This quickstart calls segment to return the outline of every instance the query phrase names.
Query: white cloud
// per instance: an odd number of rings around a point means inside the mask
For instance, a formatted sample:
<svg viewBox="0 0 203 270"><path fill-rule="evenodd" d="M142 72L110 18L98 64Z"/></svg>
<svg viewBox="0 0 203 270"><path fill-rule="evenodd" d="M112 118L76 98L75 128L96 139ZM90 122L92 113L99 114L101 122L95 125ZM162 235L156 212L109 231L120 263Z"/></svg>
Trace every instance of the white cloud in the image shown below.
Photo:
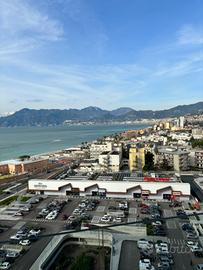
<svg viewBox="0 0 203 270"><path fill-rule="evenodd" d="M56 41L61 39L64 33L62 25L58 21L51 18L46 14L44 14L38 10L27 1L25 0L8 0L4 1L0 1L0 33L1 31L0 40L0 46L1 54L17 53L20 52L30 50L34 48L44 42L52 41Z"/></svg>
<svg viewBox="0 0 203 270"><path fill-rule="evenodd" d="M184 25L178 32L178 43L181 45L202 45L203 43L203 32L202 28L195 27L192 25Z"/></svg>

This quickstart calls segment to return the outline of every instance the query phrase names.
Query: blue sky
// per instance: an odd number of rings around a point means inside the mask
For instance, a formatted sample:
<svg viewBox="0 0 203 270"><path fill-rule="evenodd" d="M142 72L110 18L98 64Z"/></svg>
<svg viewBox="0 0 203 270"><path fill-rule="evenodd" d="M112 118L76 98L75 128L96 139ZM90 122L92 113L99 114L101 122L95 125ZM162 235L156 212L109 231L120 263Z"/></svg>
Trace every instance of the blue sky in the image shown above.
<svg viewBox="0 0 203 270"><path fill-rule="evenodd" d="M82 108L88 106L95 106L110 109L127 106L137 109L160 109L172 107L179 104L188 104L203 101L203 1L197 0L84 0L0 0L0 114L15 111L25 107L32 108Z"/></svg>

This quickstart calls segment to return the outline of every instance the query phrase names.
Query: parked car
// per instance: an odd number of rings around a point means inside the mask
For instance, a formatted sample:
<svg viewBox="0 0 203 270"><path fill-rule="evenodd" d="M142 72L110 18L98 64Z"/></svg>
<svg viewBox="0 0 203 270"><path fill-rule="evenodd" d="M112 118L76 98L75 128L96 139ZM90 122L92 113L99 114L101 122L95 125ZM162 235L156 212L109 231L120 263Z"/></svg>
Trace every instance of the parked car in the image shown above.
<svg viewBox="0 0 203 270"><path fill-rule="evenodd" d="M12 265L8 262L1 262L0 265L0 269L9 269L11 266Z"/></svg>
<svg viewBox="0 0 203 270"><path fill-rule="evenodd" d="M186 247L187 246L190 248L194 246L198 246L198 242L191 241L187 241L186 243Z"/></svg>
<svg viewBox="0 0 203 270"><path fill-rule="evenodd" d="M27 246L31 244L31 241L27 239L23 240L22 240L18 243L23 246Z"/></svg>
<svg viewBox="0 0 203 270"><path fill-rule="evenodd" d="M194 230L193 226L189 223L185 223L181 226L184 231L189 230L193 230L194 232Z"/></svg>
<svg viewBox="0 0 203 270"><path fill-rule="evenodd" d="M6 257L17 258L19 255L19 253L14 251L8 251L6 255Z"/></svg>
<svg viewBox="0 0 203 270"><path fill-rule="evenodd" d="M187 239L192 239L190 240L194 239L198 239L198 236L196 234L192 233L187 233L186 235Z"/></svg>
<svg viewBox="0 0 203 270"><path fill-rule="evenodd" d="M19 211L15 213L14 216L23 216L23 213L20 211Z"/></svg>
<svg viewBox="0 0 203 270"><path fill-rule="evenodd" d="M29 234L38 235L42 232L41 231L40 229L31 229L29 232Z"/></svg>

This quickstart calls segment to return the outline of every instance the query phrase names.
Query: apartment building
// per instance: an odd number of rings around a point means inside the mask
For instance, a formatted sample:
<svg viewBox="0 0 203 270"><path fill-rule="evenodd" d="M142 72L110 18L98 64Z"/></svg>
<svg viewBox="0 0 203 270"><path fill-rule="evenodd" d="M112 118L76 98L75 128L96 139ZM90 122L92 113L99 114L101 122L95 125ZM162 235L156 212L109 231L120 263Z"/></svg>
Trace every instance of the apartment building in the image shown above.
<svg viewBox="0 0 203 270"><path fill-rule="evenodd" d="M113 142L104 142L98 143L100 142L94 142L96 143L92 143L90 147L90 158L93 159L98 159L100 154L104 152L111 152L113 149Z"/></svg>
<svg viewBox="0 0 203 270"><path fill-rule="evenodd" d="M189 166L189 151L185 150L186 149L181 149L173 147L161 147L159 148L158 148L156 153L155 156L155 163L158 165L162 164L164 161L165 159L167 162L169 167L173 168L176 172L177 171L187 170Z"/></svg>
<svg viewBox="0 0 203 270"><path fill-rule="evenodd" d="M121 162L122 156L121 152L115 151L111 151L113 152L104 152L99 155L99 164L101 168L102 171L114 172L118 172L120 169Z"/></svg>
<svg viewBox="0 0 203 270"><path fill-rule="evenodd" d="M199 139L203 138L203 128L193 128L192 131L192 135L194 139Z"/></svg>
<svg viewBox="0 0 203 270"><path fill-rule="evenodd" d="M142 170L143 166L144 168L145 162L145 148L143 147L131 147L129 150L129 168L131 172L134 171L138 170Z"/></svg>
<svg viewBox="0 0 203 270"><path fill-rule="evenodd" d="M203 150L196 150L195 153L195 166L200 169L203 169Z"/></svg>

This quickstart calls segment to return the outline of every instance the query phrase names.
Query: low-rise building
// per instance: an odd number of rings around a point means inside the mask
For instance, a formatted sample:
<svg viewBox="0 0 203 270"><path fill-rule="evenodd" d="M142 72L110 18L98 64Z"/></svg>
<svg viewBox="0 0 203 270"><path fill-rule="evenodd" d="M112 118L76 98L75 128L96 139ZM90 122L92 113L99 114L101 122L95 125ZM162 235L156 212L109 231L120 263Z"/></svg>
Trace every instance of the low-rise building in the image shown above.
<svg viewBox="0 0 203 270"><path fill-rule="evenodd" d="M0 173L3 174L13 174L32 173L37 173L42 172L47 170L48 166L48 159L40 158L30 158L32 159L24 160L25 161L17 160L7 160L9 161L0 162Z"/></svg>
<svg viewBox="0 0 203 270"><path fill-rule="evenodd" d="M55 195L60 196L75 195L88 197L95 196L114 198L133 199L133 198L140 199L169 200L175 196L177 200L181 200L182 201L190 199L190 184L186 183L174 182L159 182L137 181L117 181L113 181L83 180L60 180L62 181L52 180L34 179L28 181L28 187L29 191L35 192L36 194Z"/></svg>
<svg viewBox="0 0 203 270"><path fill-rule="evenodd" d="M94 142L96 143L92 143L90 147L90 158L94 159L98 159L100 154L103 152L109 152L113 150L113 142L104 142L98 143L100 142Z"/></svg>
<svg viewBox="0 0 203 270"><path fill-rule="evenodd" d="M163 161L167 161L169 167L170 167L176 171L183 171L188 169L189 167L189 151L185 150L187 149L183 149L172 147L159 147L155 155L155 164L157 164L159 166L165 162Z"/></svg>
<svg viewBox="0 0 203 270"><path fill-rule="evenodd" d="M199 139L203 138L203 128L197 127L199 128L193 128L192 131L192 135L194 139Z"/></svg>

